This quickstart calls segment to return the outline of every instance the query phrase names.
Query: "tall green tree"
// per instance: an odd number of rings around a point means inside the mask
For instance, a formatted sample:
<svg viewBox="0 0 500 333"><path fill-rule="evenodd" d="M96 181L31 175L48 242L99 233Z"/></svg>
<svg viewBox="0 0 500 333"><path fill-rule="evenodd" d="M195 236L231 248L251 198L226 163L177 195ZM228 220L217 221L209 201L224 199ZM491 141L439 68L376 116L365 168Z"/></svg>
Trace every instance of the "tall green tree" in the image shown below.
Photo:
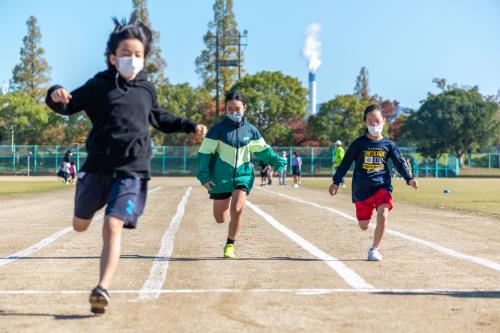
<svg viewBox="0 0 500 333"><path fill-rule="evenodd" d="M293 132L290 126L291 122L302 119L306 116L307 96L307 90L303 87L297 78L285 75L280 72L263 71L255 74L245 76L234 85L231 90L236 90L240 92L247 98L248 102L247 111L246 115L250 122L255 125L261 130L262 134L269 143L276 144L292 144L292 136Z"/></svg>
<svg viewBox="0 0 500 333"><path fill-rule="evenodd" d="M402 129L405 137L409 142L414 143L425 156L436 157L444 153L452 153L460 159L463 166L463 155L481 147L486 147L500 138L500 111L499 104L493 101L486 101L476 89L450 88L436 95L430 94L418 110L410 115L404 124Z"/></svg>
<svg viewBox="0 0 500 333"><path fill-rule="evenodd" d="M193 88L188 83L178 84L165 83L159 87L157 92L159 105L164 109L174 114L182 116L193 120L197 122L209 125L215 122L212 98L207 90L203 88ZM152 134L153 142L157 145L188 145L198 143L195 136L188 136L182 133L174 133L166 135L158 131L154 130Z"/></svg>
<svg viewBox="0 0 500 333"><path fill-rule="evenodd" d="M322 104L319 111L316 115L309 118L308 125L308 132L313 134L324 145L331 145L333 141L340 140L345 144L349 144L363 133L365 127L363 121L363 113L365 108L370 104L370 100L365 99L361 99L356 95L340 95L327 102Z"/></svg>
<svg viewBox="0 0 500 333"><path fill-rule="evenodd" d="M10 134L10 130L14 130L15 144L42 144L43 140L40 134L48 122L49 111L47 107L22 91L17 91L4 95L0 95L0 127L2 135L1 141L6 141Z"/></svg>
<svg viewBox="0 0 500 333"><path fill-rule="evenodd" d="M354 89L354 93L359 97L357 98L361 98L365 99L369 97L369 84L368 73L369 75L367 68L363 66L360 71L358 75L356 80L356 84Z"/></svg>
<svg viewBox="0 0 500 333"><path fill-rule="evenodd" d="M27 22L28 33L23 39L23 45L20 52L20 62L13 70L11 85L14 89L23 91L36 100L40 100L45 96L49 81L50 68L44 56L45 50L40 46L42 35L38 26L36 17L30 16Z"/></svg>
<svg viewBox="0 0 500 333"><path fill-rule="evenodd" d="M152 30L153 36L153 43L149 54L145 61L145 67L144 71L148 79L157 86L165 81L165 71L167 64L161 55L161 48L159 47L160 33L153 29L149 17L149 13L147 5L147 0L132 0L132 4L133 8L129 22L133 23L139 21L146 25Z"/></svg>
<svg viewBox="0 0 500 333"><path fill-rule="evenodd" d="M437 88L444 92L445 91L451 90L454 89L459 88L458 84L454 83L453 84L449 84L445 78L433 78L432 81L435 84ZM473 89L477 90L480 89L476 86L475 86L470 89Z"/></svg>
<svg viewBox="0 0 500 333"><path fill-rule="evenodd" d="M91 123L89 118L83 113L79 113L66 117L62 117L54 112L50 112L47 125L42 131L41 135L43 143L47 145L58 145L75 146L77 145L84 146L87 136L91 129Z"/></svg>
<svg viewBox="0 0 500 333"><path fill-rule="evenodd" d="M214 94L216 90L216 74L217 34L219 43L219 60L234 60L238 59L238 47L237 47L239 32L235 15L233 9L233 0L216 0L213 7L214 15L214 19L208 25L209 29L203 38L206 47L195 60L196 71L203 83L204 87ZM219 67L220 83L219 82L220 101L225 92L229 90L238 78L238 67Z"/></svg>

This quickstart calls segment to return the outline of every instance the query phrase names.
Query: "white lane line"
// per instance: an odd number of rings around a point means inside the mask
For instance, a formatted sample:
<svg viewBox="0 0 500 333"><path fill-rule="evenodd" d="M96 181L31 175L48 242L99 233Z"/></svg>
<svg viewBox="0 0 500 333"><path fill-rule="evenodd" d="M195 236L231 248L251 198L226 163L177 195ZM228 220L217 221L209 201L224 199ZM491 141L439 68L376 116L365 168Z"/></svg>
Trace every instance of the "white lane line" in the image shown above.
<svg viewBox="0 0 500 333"><path fill-rule="evenodd" d="M387 229L386 233L394 235L404 239L409 240L442 253L447 255L453 257L472 262L497 271L500 271L500 264L490 260L479 257L464 254L429 241L420 239L400 232L389 229ZM341 216L349 220L357 223L357 219L354 217L331 207L324 206L311 202L307 201L281 193L262 189L258 189L266 192L276 194L291 200L318 208L324 209L333 213ZM374 226L370 224L370 228L374 228Z"/></svg>
<svg viewBox="0 0 500 333"><path fill-rule="evenodd" d="M148 194L154 193L160 190L162 188L158 186L148 191Z"/></svg>
<svg viewBox="0 0 500 333"><path fill-rule="evenodd" d="M73 227L68 227L54 233L51 235L43 239L37 243L21 251L11 255L5 258L0 259L0 266L6 265L18 259L27 257L48 245L67 234L73 231Z"/></svg>
<svg viewBox="0 0 500 333"><path fill-rule="evenodd" d="M167 273L169 265L169 259L172 254L174 247L174 238L179 226L185 211L185 206L191 193L192 187L189 187L182 198L177 207L176 213L172 219L168 228L162 238L160 248L152 265L148 279L145 282L137 298L131 301L139 301L158 298L161 293L155 292L163 286Z"/></svg>
<svg viewBox="0 0 500 333"><path fill-rule="evenodd" d="M276 293L287 293L301 295L310 295L333 294L343 293L354 294L360 293L373 294L383 293L386 294L408 294L423 295L427 294L434 295L468 295L480 297L481 293L485 297L491 296L496 297L500 294L500 290L486 290L464 289L390 289L368 288L363 289L341 288L268 288L246 289L230 289L220 288L218 289L171 289L149 290L146 292L142 290L111 290L110 294L114 295L121 294L206 294L233 293L253 293L257 294ZM61 290L57 291L49 290L0 290L0 295L42 295L53 294L57 295L72 294L88 294L89 290Z"/></svg>
<svg viewBox="0 0 500 333"><path fill-rule="evenodd" d="M322 260L342 277L348 285L356 289L368 289L374 287L363 280L364 279L346 266L339 260L329 255L291 230L285 227L270 215L261 210L260 208L248 201L247 200L247 205L270 224L312 255Z"/></svg>
<svg viewBox="0 0 500 333"><path fill-rule="evenodd" d="M32 254L36 252L49 245L60 238L73 231L73 227L68 227L63 229L62 229L43 239L37 243L21 251L4 258L0 258L0 266L6 265L16 260L28 257ZM101 220L105 216L102 213L93 218L93 222ZM153 193L159 190L161 187L157 187L147 192L149 193Z"/></svg>

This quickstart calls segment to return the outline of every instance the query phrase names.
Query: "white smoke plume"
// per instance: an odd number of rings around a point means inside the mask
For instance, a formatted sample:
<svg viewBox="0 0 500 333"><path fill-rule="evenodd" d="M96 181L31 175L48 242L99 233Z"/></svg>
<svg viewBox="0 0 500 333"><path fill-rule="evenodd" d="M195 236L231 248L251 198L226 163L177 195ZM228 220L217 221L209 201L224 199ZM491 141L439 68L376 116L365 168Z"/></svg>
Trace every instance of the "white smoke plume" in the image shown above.
<svg viewBox="0 0 500 333"><path fill-rule="evenodd" d="M308 60L308 66L310 71L314 72L318 69L321 64L321 49L320 51L321 43L318 37L320 30L320 25L317 23L311 23L306 30L306 37L303 50L303 56Z"/></svg>

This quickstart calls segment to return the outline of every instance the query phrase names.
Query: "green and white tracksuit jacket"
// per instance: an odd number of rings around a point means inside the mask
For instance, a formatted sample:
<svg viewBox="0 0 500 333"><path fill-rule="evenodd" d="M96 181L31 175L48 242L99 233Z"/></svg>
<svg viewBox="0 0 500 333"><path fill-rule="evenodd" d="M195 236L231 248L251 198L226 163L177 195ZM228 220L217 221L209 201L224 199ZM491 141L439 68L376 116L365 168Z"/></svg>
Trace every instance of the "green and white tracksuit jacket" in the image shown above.
<svg viewBox="0 0 500 333"><path fill-rule="evenodd" d="M200 182L203 185L210 181L214 183L208 193L224 193L231 192L237 188L243 186L250 192L255 178L253 166L250 162L250 155L253 154L257 158L270 165L279 172L285 167L286 161L272 151L272 149L265 141L258 130L244 119L238 123L226 117L224 119L209 130L200 147L198 154L198 161L197 178Z"/></svg>

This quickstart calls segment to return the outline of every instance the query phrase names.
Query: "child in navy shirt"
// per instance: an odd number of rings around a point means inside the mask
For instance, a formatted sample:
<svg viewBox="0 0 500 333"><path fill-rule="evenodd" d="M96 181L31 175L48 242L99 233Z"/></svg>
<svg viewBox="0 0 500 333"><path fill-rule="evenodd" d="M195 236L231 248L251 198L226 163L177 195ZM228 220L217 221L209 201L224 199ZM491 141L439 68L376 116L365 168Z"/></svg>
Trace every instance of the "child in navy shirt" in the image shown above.
<svg viewBox="0 0 500 333"><path fill-rule="evenodd" d="M333 177L333 182L329 189L331 196L336 195L343 178L354 160L355 164L352 182L352 200L356 207L356 214L360 228L363 230L367 229L374 211L377 210L377 225L375 231L373 244L368 253L368 261L381 261L383 257L378 250L386 228L388 217L388 212L393 208L392 199L392 189L390 171L387 162L390 157L397 170L409 185L418 190L418 181L412 176L410 167L402 155L395 143L382 135L383 128L385 123L380 106L376 105L370 105L365 109L363 119L367 128L367 133L357 139L351 144Z"/></svg>

